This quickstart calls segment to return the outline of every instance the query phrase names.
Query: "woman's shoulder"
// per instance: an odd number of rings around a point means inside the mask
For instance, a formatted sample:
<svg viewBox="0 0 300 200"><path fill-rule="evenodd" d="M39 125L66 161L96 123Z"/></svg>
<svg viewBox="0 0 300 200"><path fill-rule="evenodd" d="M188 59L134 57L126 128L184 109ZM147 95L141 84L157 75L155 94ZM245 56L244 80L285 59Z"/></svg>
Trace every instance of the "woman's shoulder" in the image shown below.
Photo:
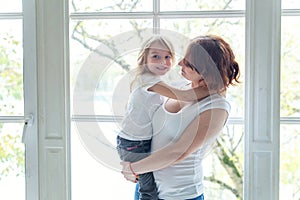
<svg viewBox="0 0 300 200"><path fill-rule="evenodd" d="M209 109L217 109L217 108L226 110L229 114L231 107L229 102L226 98L219 94L212 94L214 95L209 95L209 96L205 98L193 105L199 108L202 112Z"/></svg>

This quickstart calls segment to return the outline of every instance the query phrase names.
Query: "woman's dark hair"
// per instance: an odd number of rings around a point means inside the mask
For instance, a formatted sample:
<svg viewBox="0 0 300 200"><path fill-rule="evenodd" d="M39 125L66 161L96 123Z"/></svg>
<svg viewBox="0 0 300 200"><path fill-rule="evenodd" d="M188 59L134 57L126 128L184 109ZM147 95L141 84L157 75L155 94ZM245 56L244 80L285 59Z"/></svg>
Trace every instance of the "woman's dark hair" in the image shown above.
<svg viewBox="0 0 300 200"><path fill-rule="evenodd" d="M188 46L185 58L188 63L195 68L197 72L203 76L205 82L209 89L218 90L222 90L226 89L230 85L235 85L235 83L239 83L240 72L238 63L236 62L234 54L229 44L222 39L221 37L213 35L207 35L194 38Z"/></svg>

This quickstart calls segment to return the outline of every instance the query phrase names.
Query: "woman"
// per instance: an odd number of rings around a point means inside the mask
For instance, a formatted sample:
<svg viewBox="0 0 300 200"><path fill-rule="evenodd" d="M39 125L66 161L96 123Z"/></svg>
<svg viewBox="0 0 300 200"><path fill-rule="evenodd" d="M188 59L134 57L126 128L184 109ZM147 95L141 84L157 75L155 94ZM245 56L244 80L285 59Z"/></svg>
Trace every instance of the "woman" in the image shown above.
<svg viewBox="0 0 300 200"><path fill-rule="evenodd" d="M179 63L182 68L181 72L183 77L191 81L190 87L205 87L212 91L218 91L218 93L209 96L199 101L192 103L181 102L177 100L168 99L156 112L153 117L152 122L154 132L152 140L152 153L149 157L133 163L123 162L123 174L128 180L135 181L139 174L153 171L158 190L159 199L175 200L192 199L204 199L203 190L203 182L202 159L209 149L226 123L230 109L230 105L225 98L226 88L238 82L239 74L239 66L235 59L232 49L221 37L209 35L198 37L192 40L188 46L185 56Z"/></svg>

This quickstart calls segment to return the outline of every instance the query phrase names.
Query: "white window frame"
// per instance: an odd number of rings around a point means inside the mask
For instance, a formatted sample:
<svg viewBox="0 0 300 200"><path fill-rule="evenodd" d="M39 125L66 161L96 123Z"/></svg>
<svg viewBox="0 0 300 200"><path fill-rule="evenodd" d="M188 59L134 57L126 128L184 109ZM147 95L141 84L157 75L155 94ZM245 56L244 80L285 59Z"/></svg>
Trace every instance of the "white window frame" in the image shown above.
<svg viewBox="0 0 300 200"><path fill-rule="evenodd" d="M22 137L25 147L25 172L26 194L26 199L39 200L39 177L38 170L39 172L38 145L38 131L37 104L38 101L37 96L38 91L37 90L37 66L36 31L36 13L31 11L35 9L35 2L31 0L23 3L23 73L24 95L24 116L28 116L32 115L33 119L32 126L26 127L26 131L24 128L23 139Z"/></svg>
<svg viewBox="0 0 300 200"><path fill-rule="evenodd" d="M34 115L34 125L28 130L26 145L32 147L31 151L26 151L26 167L27 199L33 200L44 199L50 200L71 199L70 132L69 87L69 54L68 49L69 45L68 24L69 20L68 5L68 0L53 0L49 1L37 0L23 0L24 22L24 64L25 116L30 114ZM159 14L159 0L154 0L154 12L144 13L113 13L108 17L119 16L141 18L154 18L154 28L159 28L159 18L169 18L173 16L186 17L188 13L192 18L200 15L237 16L246 16L246 42L245 119L245 157L244 200L279 200L279 160L280 92L280 46L281 0L246 0L246 11L237 11L207 12L203 13L195 12L168 12L168 15L163 13ZM70 18L107 18L110 13L102 14L72 14ZM286 123L294 123L293 119L285 118L280 121ZM300 119L296 119L297 124Z"/></svg>

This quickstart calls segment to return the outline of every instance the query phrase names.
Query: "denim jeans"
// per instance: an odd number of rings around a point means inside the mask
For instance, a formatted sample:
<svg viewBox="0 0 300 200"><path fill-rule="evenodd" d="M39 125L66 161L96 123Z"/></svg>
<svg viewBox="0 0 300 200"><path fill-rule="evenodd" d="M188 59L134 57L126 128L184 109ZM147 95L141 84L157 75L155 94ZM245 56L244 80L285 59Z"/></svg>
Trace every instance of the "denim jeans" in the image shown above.
<svg viewBox="0 0 300 200"><path fill-rule="evenodd" d="M139 200L139 191L138 193L139 188L139 184L137 182L134 195L134 200ZM192 199L186 199L189 200L204 200L204 194L201 194L201 195ZM160 198L159 200L161 200Z"/></svg>
<svg viewBox="0 0 300 200"><path fill-rule="evenodd" d="M150 155L151 149L151 140L131 141L118 136L117 139L117 147L118 153L122 161L134 162L142 159ZM140 187L138 191L139 195L139 200L156 200L158 199L157 190L153 174L152 172L148 172L150 173L141 174L140 173L138 182Z"/></svg>

